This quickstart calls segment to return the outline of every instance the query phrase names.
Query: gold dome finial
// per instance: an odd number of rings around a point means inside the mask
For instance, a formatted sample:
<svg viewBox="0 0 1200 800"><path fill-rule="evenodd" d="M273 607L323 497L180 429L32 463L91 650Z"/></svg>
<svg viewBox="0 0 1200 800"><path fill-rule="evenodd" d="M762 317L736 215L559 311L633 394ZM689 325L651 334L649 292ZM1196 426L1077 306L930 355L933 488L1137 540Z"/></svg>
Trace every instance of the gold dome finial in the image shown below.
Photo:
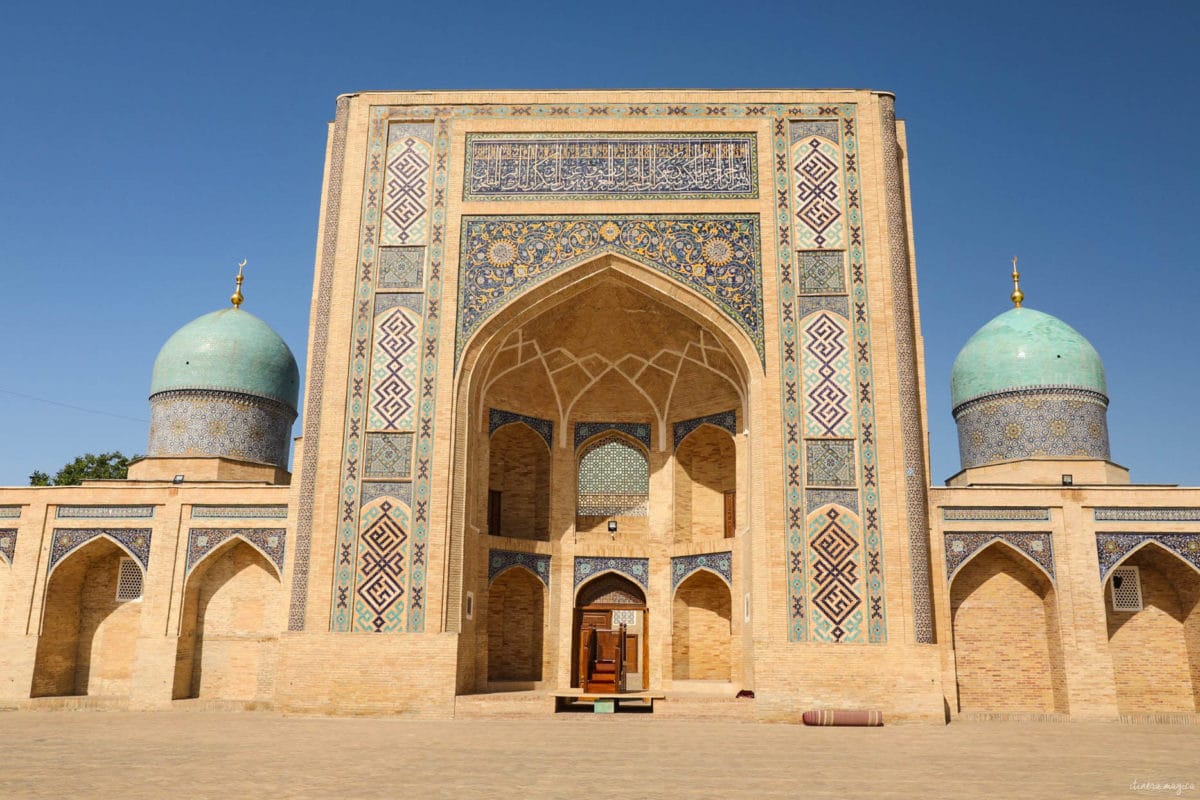
<svg viewBox="0 0 1200 800"><path fill-rule="evenodd" d="M1012 259L1013 270L1012 274L1013 284L1013 291L1010 296L1015 308L1021 308L1024 296L1019 284L1020 275L1017 269L1017 263L1018 259L1015 255Z"/></svg>
<svg viewBox="0 0 1200 800"><path fill-rule="evenodd" d="M244 259L239 264L239 270L236 279L236 285L235 292L231 295L230 299L235 309L239 309L244 300L244 297L241 291L241 287L243 282L243 271L248 261Z"/></svg>

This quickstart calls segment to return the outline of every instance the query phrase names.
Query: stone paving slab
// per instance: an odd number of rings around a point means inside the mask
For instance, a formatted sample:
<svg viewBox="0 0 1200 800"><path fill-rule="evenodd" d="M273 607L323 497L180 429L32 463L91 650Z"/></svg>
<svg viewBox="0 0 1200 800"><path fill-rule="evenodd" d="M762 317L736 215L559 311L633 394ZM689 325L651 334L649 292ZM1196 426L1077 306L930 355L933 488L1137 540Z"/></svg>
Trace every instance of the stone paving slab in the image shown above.
<svg viewBox="0 0 1200 800"><path fill-rule="evenodd" d="M1107 798L1200 796L1200 728L1194 726L1073 723L963 722L949 726L905 725L875 729L807 728L801 726L665 720L645 715L562 715L541 720L481 720L413 721L400 718L306 718L267 713L145 712L0 712L0 797L199 798L457 798L496 797L597 798Z"/></svg>

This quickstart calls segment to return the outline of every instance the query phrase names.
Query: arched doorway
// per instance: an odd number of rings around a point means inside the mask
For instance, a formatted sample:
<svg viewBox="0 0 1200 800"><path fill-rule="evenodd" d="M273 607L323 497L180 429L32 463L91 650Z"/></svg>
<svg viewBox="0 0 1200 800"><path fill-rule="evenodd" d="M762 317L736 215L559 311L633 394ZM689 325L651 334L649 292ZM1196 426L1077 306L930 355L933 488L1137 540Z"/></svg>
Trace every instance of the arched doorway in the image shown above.
<svg viewBox="0 0 1200 800"><path fill-rule="evenodd" d="M142 567L124 550L106 537L98 536L69 555L55 567L48 580L41 631L38 641L31 697L81 695L116 697L129 695L141 614Z"/></svg>
<svg viewBox="0 0 1200 800"><path fill-rule="evenodd" d="M533 573L521 567L513 567L497 575L489 587L487 616L488 654L487 678L489 682L541 682L543 675L543 647L545 604L545 587Z"/></svg>
<svg viewBox="0 0 1200 800"><path fill-rule="evenodd" d="M1054 587L1045 573L1022 553L997 540L973 556L954 576L951 586L951 607L959 712L1068 713L1062 649Z"/></svg>
<svg viewBox="0 0 1200 800"><path fill-rule="evenodd" d="M274 689L274 669L278 634L282 627L283 589L275 567L255 548L240 538L232 538L211 553L191 571L186 582L177 651L173 695L176 699L199 698L241 701L270 701Z"/></svg>
<svg viewBox="0 0 1200 800"><path fill-rule="evenodd" d="M736 489L736 455L733 437L726 431L705 423L686 436L675 451L674 498L674 540L677 544L733 536L732 515L727 507Z"/></svg>
<svg viewBox="0 0 1200 800"><path fill-rule="evenodd" d="M706 570L698 570L681 583L675 593L672 611L672 675L675 680L729 681L731 673L732 602L729 588L721 578Z"/></svg>
<svg viewBox="0 0 1200 800"><path fill-rule="evenodd" d="M550 450L544 439L523 423L517 422L502 426L492 434L489 446L489 464L487 530L490 535L530 540L547 541L549 536L550 470Z"/></svg>
<svg viewBox="0 0 1200 800"><path fill-rule="evenodd" d="M1200 574L1178 556L1151 542L1133 552L1111 571L1105 585L1105 603L1109 645L1116 684L1118 709L1122 713L1194 712L1200 709ZM1140 594L1141 610L1116 610L1115 604L1126 608L1129 604L1113 602L1114 579L1119 575L1123 580L1122 595Z"/></svg>
<svg viewBox="0 0 1200 800"><path fill-rule="evenodd" d="M599 575L581 586L576 593L572 650L573 677L571 686L608 692L607 675L596 674L600 671L596 666L597 653L605 649L598 632L619 632L623 634L619 643L623 658L617 670L623 676L620 687L627 691L637 691L645 688L648 671L649 643L648 609L644 592L637 584L621 575L612 572ZM589 641L594 648L589 659ZM608 657L612 653L600 653Z"/></svg>

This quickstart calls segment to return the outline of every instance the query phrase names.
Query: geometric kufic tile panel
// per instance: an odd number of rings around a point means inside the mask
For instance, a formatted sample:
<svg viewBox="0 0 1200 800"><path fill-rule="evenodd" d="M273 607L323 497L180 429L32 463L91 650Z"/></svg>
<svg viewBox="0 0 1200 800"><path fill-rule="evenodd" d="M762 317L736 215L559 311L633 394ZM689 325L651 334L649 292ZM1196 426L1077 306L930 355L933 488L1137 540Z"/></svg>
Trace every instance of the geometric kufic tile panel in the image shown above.
<svg viewBox="0 0 1200 800"><path fill-rule="evenodd" d="M464 200L543 199L570 200L609 199L751 199L758 198L756 135L752 133L609 133L602 134L554 133L513 134L467 134Z"/></svg>
<svg viewBox="0 0 1200 800"><path fill-rule="evenodd" d="M378 316L375 323L375 334L372 349L372 358L369 424L371 430L410 431L414 429L413 418L416 401L416 374L419 364L418 340L419 332L419 321L411 311L401 308L396 308Z"/></svg>
<svg viewBox="0 0 1200 800"><path fill-rule="evenodd" d="M732 552L722 552L673 557L671 559L672 590L676 589L682 581L695 572L704 569L715 573L724 579L727 584L732 585Z"/></svg>
<svg viewBox="0 0 1200 800"><path fill-rule="evenodd" d="M151 505L102 505L94 506L72 505L65 505L56 507L55 517L61 519L75 518L79 519L102 518L153 518L155 507Z"/></svg>
<svg viewBox="0 0 1200 800"><path fill-rule="evenodd" d="M824 312L802 321L802 358L805 417L805 435L813 436L848 437L852 435L855 419L853 412L853 391L848 326L845 320Z"/></svg>
<svg viewBox="0 0 1200 800"><path fill-rule="evenodd" d="M1174 507L1103 507L1094 509L1094 521L1178 522L1200 522L1200 508Z"/></svg>
<svg viewBox="0 0 1200 800"><path fill-rule="evenodd" d="M1107 400L1097 393L1083 390L1035 389L982 398L962 404L955 409L961 464L964 469L995 461L1035 457L1060 456L1108 459L1110 454L1106 420Z"/></svg>
<svg viewBox="0 0 1200 800"><path fill-rule="evenodd" d="M0 557L11 566L14 556L18 529L0 529Z"/></svg>
<svg viewBox="0 0 1200 800"><path fill-rule="evenodd" d="M499 574L512 567L523 567L536 576L548 588L550 577L550 555L493 549L489 551L488 572L488 580L490 584Z"/></svg>
<svg viewBox="0 0 1200 800"><path fill-rule="evenodd" d="M601 557L585 557L577 556L574 560L574 587L577 588L583 583L592 577L604 572L617 572L633 580L644 589L648 589L649 583L649 560L637 558Z"/></svg>
<svg viewBox="0 0 1200 800"><path fill-rule="evenodd" d="M363 477L367 479L378 478L405 478L411 476L413 433L368 433L366 437L366 457L363 470Z"/></svg>
<svg viewBox="0 0 1200 800"><path fill-rule="evenodd" d="M524 415L514 412L491 408L489 412L489 436L493 435L499 428L512 423L523 423L544 439L548 448L553 448L553 425L552 421Z"/></svg>
<svg viewBox="0 0 1200 800"><path fill-rule="evenodd" d="M107 537L119 545L140 563L144 572L148 567L152 529L97 528L81 529L69 529L55 528L52 534L52 544L47 569L48 575L62 559L81 546L98 537Z"/></svg>
<svg viewBox="0 0 1200 800"><path fill-rule="evenodd" d="M857 105L841 104L833 106L803 106L776 110L773 145L776 204L780 352L782 376L784 487L788 574L789 641L801 641L828 636L810 628L810 593L809 576L809 518L828 502L858 513L865 575L865 642L880 643L887 640L882 541L876 456L872 353L857 134ZM814 358L801 347L801 322L824 313L848 321L849 387L843 431L854 440L834 444L804 439L806 429L824 433L806 413L805 404L814 409L811 374L804 380L801 358ZM839 497L825 496L831 489L804 487L846 486Z"/></svg>
<svg viewBox="0 0 1200 800"><path fill-rule="evenodd" d="M733 410L717 413L673 423L673 432L674 446L677 450L681 442L692 432L704 424L709 424L724 429L733 436L737 436L736 417L736 412Z"/></svg>
<svg viewBox="0 0 1200 800"><path fill-rule="evenodd" d="M808 592L812 598L810 627L813 640L840 643L860 643L863 638L863 598L864 594L862 561L863 551L858 532L859 526L854 516L831 507L812 515L808 524ZM792 580L802 580L800 576L794 575Z"/></svg>
<svg viewBox="0 0 1200 800"><path fill-rule="evenodd" d="M261 553L275 566L278 573L282 575L284 564L286 529L282 528L191 528L189 532L185 569L186 576L211 552L233 538L243 539Z"/></svg>
<svg viewBox="0 0 1200 800"><path fill-rule="evenodd" d="M619 431L642 443L647 449L651 449L651 426L645 423L609 422L576 422L574 433L574 447L578 448L583 442L592 437L608 431Z"/></svg>
<svg viewBox="0 0 1200 800"><path fill-rule="evenodd" d="M394 289L419 290L423 288L423 264L425 247L381 247L379 254L380 261L377 288L382 289Z"/></svg>
<svg viewBox="0 0 1200 800"><path fill-rule="evenodd" d="M412 125L391 125L386 158L386 175L381 246L406 246L426 244L430 219L430 168L432 160L433 123Z"/></svg>
<svg viewBox="0 0 1200 800"><path fill-rule="evenodd" d="M356 572L354 631L380 633L405 630L405 614L409 605L422 606L423 599L412 582L410 559L424 558L411 543L409 517L406 508L384 500L364 506Z"/></svg>
<svg viewBox="0 0 1200 800"><path fill-rule="evenodd" d="M1055 581L1055 567L1051 534L1046 532L945 532L944 543L947 582L951 581L962 566L974 555L994 541L1002 541L1027 556L1045 572L1051 581Z"/></svg>
<svg viewBox="0 0 1200 800"><path fill-rule="evenodd" d="M806 484L812 486L856 486L855 474L854 442L849 440L805 440L806 462Z"/></svg>
<svg viewBox="0 0 1200 800"><path fill-rule="evenodd" d="M1097 538L1097 549L1101 580L1105 582L1111 572L1127 555L1147 542L1152 542L1177 555L1200 572L1200 534L1162 533L1098 533Z"/></svg>
<svg viewBox="0 0 1200 800"><path fill-rule="evenodd" d="M948 521L1049 521L1051 516L1048 508L1025 507L943 507L943 520Z"/></svg>
<svg viewBox="0 0 1200 800"><path fill-rule="evenodd" d="M519 295L573 265L607 252L623 255L691 289L716 305L745 332L764 360L759 215L699 214L687 216L645 215L575 216L464 216L462 222L456 360L470 337L492 316Z"/></svg>
<svg viewBox="0 0 1200 800"><path fill-rule="evenodd" d="M823 294L821 293L842 294L846 293L845 269L845 253L841 251L797 251L800 278L799 291L803 293Z"/></svg>

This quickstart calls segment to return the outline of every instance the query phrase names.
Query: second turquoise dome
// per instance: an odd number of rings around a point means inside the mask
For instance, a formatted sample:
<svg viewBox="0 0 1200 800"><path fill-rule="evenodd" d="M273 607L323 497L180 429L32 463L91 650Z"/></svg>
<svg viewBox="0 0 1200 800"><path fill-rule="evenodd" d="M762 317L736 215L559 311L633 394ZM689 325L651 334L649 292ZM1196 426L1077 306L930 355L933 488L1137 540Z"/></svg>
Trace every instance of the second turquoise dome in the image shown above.
<svg viewBox="0 0 1200 800"><path fill-rule="evenodd" d="M969 339L956 358L951 375L952 408L957 408L966 401L1019 389L1046 387L1086 389L1107 396L1107 386L1102 362L1095 348L1076 330L1054 316L1024 307L1011 309L997 316L981 328Z"/></svg>
<svg viewBox="0 0 1200 800"><path fill-rule="evenodd" d="M191 389L228 391L266 398L286 404L293 410L297 409L299 378L297 363L290 349L280 336L259 318L241 309L227 308L201 316L176 331L161 348L153 368L151 395L166 391Z"/></svg>

